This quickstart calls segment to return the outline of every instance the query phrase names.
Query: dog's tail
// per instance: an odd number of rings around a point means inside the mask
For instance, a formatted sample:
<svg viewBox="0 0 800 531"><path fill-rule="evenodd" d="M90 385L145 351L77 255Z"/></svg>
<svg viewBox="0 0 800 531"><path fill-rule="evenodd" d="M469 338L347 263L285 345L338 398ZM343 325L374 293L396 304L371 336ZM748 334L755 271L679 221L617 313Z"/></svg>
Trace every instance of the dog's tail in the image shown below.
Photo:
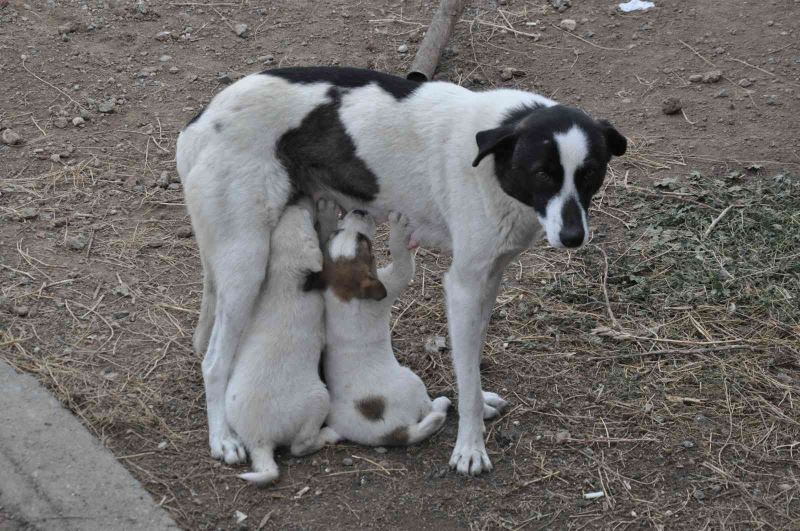
<svg viewBox="0 0 800 531"><path fill-rule="evenodd" d="M239 477L258 486L262 486L273 482L277 480L279 476L279 471L278 466L274 459L273 451L273 447L262 447L253 449L250 453L253 471L251 472L240 474Z"/></svg>
<svg viewBox="0 0 800 531"><path fill-rule="evenodd" d="M439 430L446 420L446 414L450 404L450 400L445 397L438 397L432 401L432 409L421 421L416 424L409 426L408 435L408 444L415 444L426 439Z"/></svg>

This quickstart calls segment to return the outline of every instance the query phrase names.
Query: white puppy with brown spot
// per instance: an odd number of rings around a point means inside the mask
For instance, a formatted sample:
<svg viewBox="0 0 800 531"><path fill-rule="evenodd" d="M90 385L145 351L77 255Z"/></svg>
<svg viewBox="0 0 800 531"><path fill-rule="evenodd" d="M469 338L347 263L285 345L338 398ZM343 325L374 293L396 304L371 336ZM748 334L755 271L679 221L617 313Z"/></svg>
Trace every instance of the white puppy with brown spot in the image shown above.
<svg viewBox="0 0 800 531"><path fill-rule="evenodd" d="M331 395L331 407L326 425L341 438L365 445L402 445L418 443L432 435L443 425L450 402L445 396L431 401L423 382L414 372L398 363L392 350L390 324L392 305L414 276L414 260L407 247L411 231L407 217L394 213L389 215L390 229L389 246L393 262L377 271L371 245L375 232L374 220L363 211L353 210L344 217L337 230L335 206L331 201L318 201L320 238L325 248L325 261L322 276L325 288L326 342L324 373Z"/></svg>
<svg viewBox="0 0 800 531"><path fill-rule="evenodd" d="M271 238L269 267L266 278L249 323L242 337L238 354L226 392L225 411L227 421L248 450L254 471L238 476L255 484L265 484L279 479L279 470L272 454L277 446L289 446L292 454L298 456L316 452L327 442L335 440L328 429L320 429L329 412L329 394L319 375L319 362L324 343L323 315L324 305L322 295L311 282L322 269L323 259L313 221L313 207L309 199L290 206L283 213Z"/></svg>

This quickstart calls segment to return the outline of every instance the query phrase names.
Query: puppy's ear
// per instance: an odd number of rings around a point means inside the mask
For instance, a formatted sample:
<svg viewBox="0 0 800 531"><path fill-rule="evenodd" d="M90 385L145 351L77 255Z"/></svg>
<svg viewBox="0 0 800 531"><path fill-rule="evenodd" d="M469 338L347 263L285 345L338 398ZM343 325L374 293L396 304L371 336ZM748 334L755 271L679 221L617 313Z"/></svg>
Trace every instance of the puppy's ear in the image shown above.
<svg viewBox="0 0 800 531"><path fill-rule="evenodd" d="M326 289L326 283L322 271L315 271L307 273L302 289L302 291L306 292L318 290L322 290Z"/></svg>
<svg viewBox="0 0 800 531"><path fill-rule="evenodd" d="M369 299L378 301L383 299L388 295L385 286L378 279L371 275L366 278L362 279L360 283L360 294L359 298L364 299Z"/></svg>
<svg viewBox="0 0 800 531"><path fill-rule="evenodd" d="M606 120L599 120L603 130L607 145L611 154L618 157L622 155L626 152L627 144L626 138L620 133Z"/></svg>
<svg viewBox="0 0 800 531"><path fill-rule="evenodd" d="M479 151L472 164L473 167L477 167L482 159L488 155L494 153L499 149L513 142L516 138L516 134L513 128L506 126L497 128L481 131L476 134L476 141Z"/></svg>

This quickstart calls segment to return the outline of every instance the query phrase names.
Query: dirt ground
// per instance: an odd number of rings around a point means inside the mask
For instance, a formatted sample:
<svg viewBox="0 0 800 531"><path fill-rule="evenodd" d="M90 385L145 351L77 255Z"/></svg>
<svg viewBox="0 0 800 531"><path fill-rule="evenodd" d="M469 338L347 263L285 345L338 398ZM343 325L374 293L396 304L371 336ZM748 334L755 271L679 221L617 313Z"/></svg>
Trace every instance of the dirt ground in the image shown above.
<svg viewBox="0 0 800 531"><path fill-rule="evenodd" d="M504 86L534 90L612 121L632 142L628 155L615 161L593 208L593 243L572 254L536 247L510 266L497 302L482 365L485 388L503 394L513 406L487 429L488 449L496 471L478 478L464 478L447 469L458 419L453 412L442 432L417 447L385 451L342 444L301 460L281 453L282 479L272 488L255 490L235 477L245 467L228 467L209 458L200 362L190 346L201 294L199 260L174 167L175 140L181 128L227 82L274 65L351 65L404 74L435 8L435 1L118 1L0 0L0 126L20 135L20 143L0 148L0 357L35 375L105 443L184 528L191 529L495 529L800 529L800 355L800 215L800 4L797 0L668 2L661 0L649 11L621 15L610 0L576 0L560 14L545 0L471 0L436 76L478 90ZM433 395L455 396L449 351L426 353L425 340L446 333L441 281L449 259L431 248L417 253L418 277L396 306L393 339L399 358L422 376ZM663 114L662 101L679 97L682 111ZM577 21L572 33L558 27L565 17Z"/></svg>

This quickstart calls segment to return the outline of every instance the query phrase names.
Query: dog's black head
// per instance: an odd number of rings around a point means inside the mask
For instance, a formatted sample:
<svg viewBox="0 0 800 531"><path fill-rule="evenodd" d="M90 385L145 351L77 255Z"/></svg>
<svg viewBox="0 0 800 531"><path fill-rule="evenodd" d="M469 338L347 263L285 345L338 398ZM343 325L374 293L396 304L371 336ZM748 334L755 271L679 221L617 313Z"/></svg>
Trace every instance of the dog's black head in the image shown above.
<svg viewBox="0 0 800 531"><path fill-rule="evenodd" d="M588 238L588 222L587 213L592 196L598 191L604 179L607 165L612 156L620 156L626 152L627 140L607 121L594 119L579 109L556 105L549 107L525 107L512 111L498 128L478 132L476 136L479 152L473 163L475 167L489 154L494 155L495 173L503 190L509 195L534 209L545 231L549 244L555 247L579 248Z"/></svg>

